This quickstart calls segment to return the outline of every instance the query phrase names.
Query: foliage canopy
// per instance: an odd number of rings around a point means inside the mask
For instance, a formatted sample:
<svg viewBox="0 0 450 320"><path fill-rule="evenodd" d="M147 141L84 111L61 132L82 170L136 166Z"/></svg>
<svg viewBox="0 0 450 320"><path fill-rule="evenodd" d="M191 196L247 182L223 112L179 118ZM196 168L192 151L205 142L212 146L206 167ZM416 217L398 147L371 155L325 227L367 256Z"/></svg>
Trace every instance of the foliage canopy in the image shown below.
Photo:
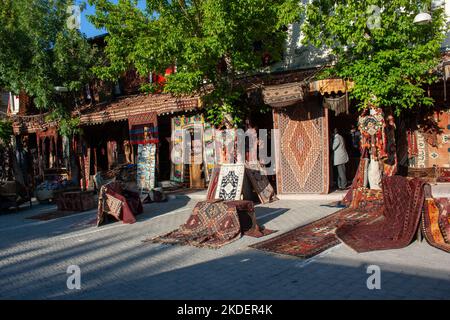
<svg viewBox="0 0 450 320"><path fill-rule="evenodd" d="M147 76L150 72L163 73L169 66L176 65L177 72L167 77L167 82L164 88L164 92L179 95L200 92L203 96L209 119L217 123L221 121L224 114L229 113L233 115L236 121L242 119L245 103L242 102L242 85L237 85L237 80L258 70L264 65L263 56L270 56L272 60L280 60L286 34L280 30L286 9L287 0L179 0L175 1L161 0L147 0L145 10L140 9L135 0L119 0L115 3L107 0L89 0L96 8L96 14L89 18L97 28L104 28L108 31L106 53L108 65L95 68L95 73L103 79L115 79L130 67L134 67L140 75Z"/></svg>
<svg viewBox="0 0 450 320"><path fill-rule="evenodd" d="M357 84L352 92L352 97L359 101L361 108L366 108L372 103L381 107L388 107L398 114L405 110L410 110L419 106L433 106L433 100L426 95L426 86L437 80L436 68L439 64L441 57L440 49L447 30L443 7L432 8L432 22L425 25L414 24L414 17L425 8L431 8L431 1L405 0L315 0L305 6L306 20L302 29L305 35L304 42L319 47L326 46L335 57L336 64L325 72L323 76L334 76L352 80Z"/></svg>

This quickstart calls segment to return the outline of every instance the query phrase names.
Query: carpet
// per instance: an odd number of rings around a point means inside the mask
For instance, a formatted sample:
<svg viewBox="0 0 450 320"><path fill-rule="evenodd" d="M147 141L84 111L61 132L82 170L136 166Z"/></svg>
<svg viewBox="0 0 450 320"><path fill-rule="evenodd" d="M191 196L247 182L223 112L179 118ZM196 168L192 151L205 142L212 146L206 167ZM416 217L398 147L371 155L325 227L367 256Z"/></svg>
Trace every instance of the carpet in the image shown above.
<svg viewBox="0 0 450 320"><path fill-rule="evenodd" d="M443 183L449 183L450 181L450 168L439 168L438 171L438 177L437 181Z"/></svg>
<svg viewBox="0 0 450 320"><path fill-rule="evenodd" d="M176 230L164 235L154 238L144 240L144 242L159 243L177 245L188 245L203 248L218 249L241 238L242 234L243 235L259 238L270 234L276 231L274 231L262 228L257 224L254 206L251 201L231 201L214 200L199 202L194 209L192 214L188 219L186 223Z"/></svg>
<svg viewBox="0 0 450 320"><path fill-rule="evenodd" d="M321 193L328 193L330 188L329 173L329 140L328 119L325 108L321 108L318 99L312 98L305 102L301 108L295 107L274 110L274 121L275 129L279 129L278 137L276 142L279 146L276 151L279 160L277 166L277 182L278 194Z"/></svg>
<svg viewBox="0 0 450 320"><path fill-rule="evenodd" d="M245 165L236 164L225 164L221 166L220 171L215 198L220 199L227 201L236 200L240 200L242 192L242 189L245 171Z"/></svg>
<svg viewBox="0 0 450 320"><path fill-rule="evenodd" d="M418 179L409 180L403 177L397 176L392 177L385 177L382 182L383 188L383 197L384 205L378 210L385 218L372 224L361 224L357 225L345 224L339 227L336 232L337 237L348 246L358 252L366 252L380 250L398 249L406 247L411 243L418 228L419 223L424 202L424 189L425 181Z"/></svg>
<svg viewBox="0 0 450 320"><path fill-rule="evenodd" d="M262 166L258 163L246 164L245 172L246 176L249 180L254 190L257 194L261 202L261 203L265 204L273 202L278 200L276 193L274 189L270 183L266 174L262 170Z"/></svg>
<svg viewBox="0 0 450 320"><path fill-rule="evenodd" d="M187 222L178 229L165 235L153 239L145 240L144 242L160 243L169 244L187 245L204 248L212 248L217 249L240 238L241 234L241 228L236 207L228 205L222 201L205 201L197 204Z"/></svg>
<svg viewBox="0 0 450 320"><path fill-rule="evenodd" d="M380 209L381 202L374 202L370 205L365 203L363 209L359 209L346 208L324 218L307 225L295 229L267 241L251 246L253 248L274 253L295 256L301 258L310 258L319 254L341 243L336 236L335 231L340 225L357 225L362 223L366 225L374 222L382 218Z"/></svg>
<svg viewBox="0 0 450 320"><path fill-rule="evenodd" d="M143 212L142 202L138 193L127 190L118 182L113 182L101 187L99 194L97 218L97 226L101 226L108 221L108 217L112 216L116 220L121 221L126 224L132 224L136 222L135 216Z"/></svg>
<svg viewBox="0 0 450 320"><path fill-rule="evenodd" d="M450 242L446 235L445 227L442 222L445 218L448 223L448 209L450 209L449 203L448 199L434 199L431 197L427 197L425 200L424 209L422 217L422 231L427 241L430 245L434 247L442 250L446 252L450 252Z"/></svg>

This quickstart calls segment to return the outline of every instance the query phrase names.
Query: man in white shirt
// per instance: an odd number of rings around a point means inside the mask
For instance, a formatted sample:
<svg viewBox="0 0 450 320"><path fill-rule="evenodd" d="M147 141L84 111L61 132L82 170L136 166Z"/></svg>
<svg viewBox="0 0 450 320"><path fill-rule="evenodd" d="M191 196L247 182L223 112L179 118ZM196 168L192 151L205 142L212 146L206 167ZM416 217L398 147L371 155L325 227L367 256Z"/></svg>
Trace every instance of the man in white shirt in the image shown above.
<svg viewBox="0 0 450 320"><path fill-rule="evenodd" d="M338 188L341 190L345 190L347 187L346 169L346 165L349 161L349 157L345 145L345 141L343 137L339 133L337 127L334 131L333 142L333 148L334 164L337 168L338 174Z"/></svg>

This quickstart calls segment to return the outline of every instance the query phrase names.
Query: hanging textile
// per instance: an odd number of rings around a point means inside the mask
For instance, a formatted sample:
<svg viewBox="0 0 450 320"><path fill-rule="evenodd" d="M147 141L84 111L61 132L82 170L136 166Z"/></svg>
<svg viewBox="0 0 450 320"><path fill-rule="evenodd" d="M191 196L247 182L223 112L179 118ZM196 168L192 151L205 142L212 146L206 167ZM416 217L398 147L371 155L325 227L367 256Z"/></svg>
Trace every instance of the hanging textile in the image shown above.
<svg viewBox="0 0 450 320"><path fill-rule="evenodd" d="M214 148L215 142L215 130L211 125L206 123L202 114L197 114L190 116L177 116L172 118L172 158L171 181L179 183L184 183L184 165L190 163L191 158L191 154L186 152L189 145L197 157L201 156L200 164L196 163L198 165L204 165L203 169L206 181L209 181L212 169L216 163L215 159L216 157ZM187 130L192 130L197 133L195 136L196 140L193 144L189 144L184 138L188 137ZM205 128L208 128L207 132L205 132Z"/></svg>
<svg viewBox="0 0 450 320"><path fill-rule="evenodd" d="M409 159L411 159L417 157L419 152L418 150L417 139L415 132L410 129L409 128L407 132L408 150L408 155Z"/></svg>
<svg viewBox="0 0 450 320"><path fill-rule="evenodd" d="M62 136L62 155L63 159L64 167L69 168L70 166L70 141L68 137L66 136Z"/></svg>
<svg viewBox="0 0 450 320"><path fill-rule="evenodd" d="M130 133L130 140L131 144L135 145L144 144L156 144L159 142L158 138L157 113L146 113L137 115L129 116L128 120Z"/></svg>
<svg viewBox="0 0 450 320"><path fill-rule="evenodd" d="M334 111L336 115L337 116L341 114L347 113L348 115L348 102L347 97L345 94L344 96L336 98L326 97L324 97L324 107Z"/></svg>
<svg viewBox="0 0 450 320"><path fill-rule="evenodd" d="M155 188L156 178L156 149L157 149L155 144L147 144L143 145L141 143L138 147L137 172L137 183L139 190L150 191Z"/></svg>
<svg viewBox="0 0 450 320"><path fill-rule="evenodd" d="M172 135L171 139L172 143L172 160L171 177L171 181L181 183L184 181L184 175L183 152L183 136L184 116L177 117L172 117Z"/></svg>
<svg viewBox="0 0 450 320"><path fill-rule="evenodd" d="M205 174L206 181L209 182L212 175L212 172L217 162L216 160L215 139L215 130L213 126L205 121L204 142L204 155L206 167Z"/></svg>
<svg viewBox="0 0 450 320"><path fill-rule="evenodd" d="M109 170L118 164L118 155L117 142L115 141L108 141L107 144L107 151L108 165Z"/></svg>
<svg viewBox="0 0 450 320"><path fill-rule="evenodd" d="M397 156L397 148L395 136L396 134L396 127L394 118L391 116L388 117L388 123L386 123L385 132L385 149L387 156L384 160L384 176L394 176L397 172L397 163L398 165Z"/></svg>
<svg viewBox="0 0 450 320"><path fill-rule="evenodd" d="M89 189L90 185L90 174L91 154L91 149L85 145L83 145L83 149L84 165L84 172L85 182L84 180L85 186L84 184L85 189Z"/></svg>

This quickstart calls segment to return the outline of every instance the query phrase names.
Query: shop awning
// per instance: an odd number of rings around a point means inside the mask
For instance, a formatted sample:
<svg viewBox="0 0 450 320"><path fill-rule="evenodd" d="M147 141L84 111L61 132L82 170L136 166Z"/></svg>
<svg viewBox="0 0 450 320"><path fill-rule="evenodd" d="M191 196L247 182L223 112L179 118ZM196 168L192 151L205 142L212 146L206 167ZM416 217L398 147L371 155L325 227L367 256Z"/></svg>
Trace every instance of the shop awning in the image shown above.
<svg viewBox="0 0 450 320"><path fill-rule="evenodd" d="M318 92L322 95L328 94L332 94L345 93L351 90L355 86L354 82L349 81L345 81L342 79L326 79L324 80L318 80L310 83L310 92Z"/></svg>
<svg viewBox="0 0 450 320"><path fill-rule="evenodd" d="M81 123L83 125L93 125L126 120L131 116L150 113L163 114L179 112L186 112L201 108L201 105L197 96L193 96L180 98L164 94L156 95L145 95L141 94L120 99L111 103L101 104L83 109L79 111Z"/></svg>

